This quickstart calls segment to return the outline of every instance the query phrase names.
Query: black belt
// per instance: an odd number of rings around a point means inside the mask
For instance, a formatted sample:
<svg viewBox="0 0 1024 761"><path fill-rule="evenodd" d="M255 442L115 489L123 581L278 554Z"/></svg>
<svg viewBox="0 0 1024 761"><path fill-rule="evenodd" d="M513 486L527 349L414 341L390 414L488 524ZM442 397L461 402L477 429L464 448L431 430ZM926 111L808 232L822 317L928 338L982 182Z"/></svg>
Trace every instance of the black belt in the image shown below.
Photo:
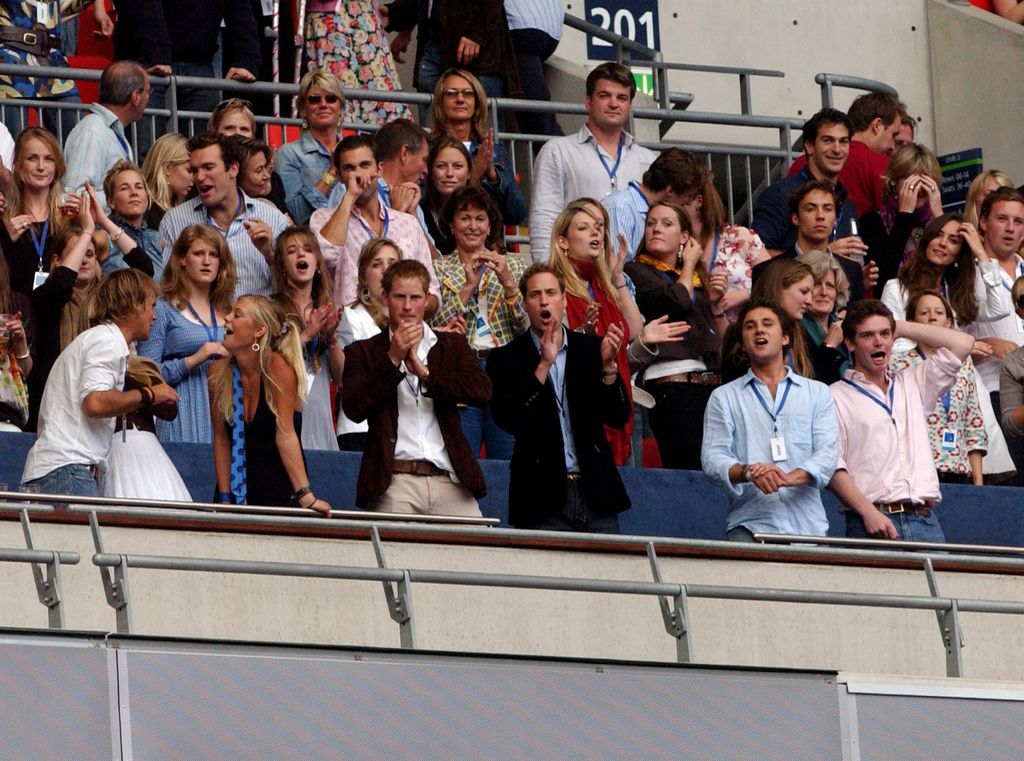
<svg viewBox="0 0 1024 761"><path fill-rule="evenodd" d="M52 50L61 48L61 38L56 35L50 34L48 30L38 27L27 29L11 26L0 26L0 41L5 45L30 53L38 55L45 55Z"/></svg>

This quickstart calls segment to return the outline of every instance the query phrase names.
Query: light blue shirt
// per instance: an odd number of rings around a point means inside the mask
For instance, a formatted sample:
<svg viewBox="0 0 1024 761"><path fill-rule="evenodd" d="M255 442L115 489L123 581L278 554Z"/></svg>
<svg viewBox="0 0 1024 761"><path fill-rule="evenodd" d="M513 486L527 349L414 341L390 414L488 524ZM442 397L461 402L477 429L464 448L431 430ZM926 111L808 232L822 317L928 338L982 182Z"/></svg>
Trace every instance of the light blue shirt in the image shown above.
<svg viewBox="0 0 1024 761"><path fill-rule="evenodd" d="M275 156L276 170L282 181L284 188L287 205L296 224L307 225L314 209L328 207L328 199L316 189L317 182L331 167L332 157L307 129L301 133L299 140L281 145Z"/></svg>
<svg viewBox="0 0 1024 761"><path fill-rule="evenodd" d="M569 416L569 410L565 384L568 336L563 325L563 342L556 356L555 364L549 370L548 381L551 385L555 396L562 436L566 468L567 472L578 472L579 469L573 433ZM539 353L541 349L539 337L531 330L530 336Z"/></svg>
<svg viewBox="0 0 1024 761"><path fill-rule="evenodd" d="M228 247L234 260L238 280L234 294L234 298L247 294L270 296L274 293L268 262L254 244L243 224L247 218L260 219L268 224L272 233L272 244L288 225L287 218L271 204L254 201L239 188L238 193L242 200L241 210L230 223L226 232L214 224L201 200L195 199L187 201L173 208L165 214L159 229L164 267L170 258L174 243L186 227L196 224L211 225L225 236Z"/></svg>
<svg viewBox="0 0 1024 761"><path fill-rule="evenodd" d="M650 206L638 183L632 180L626 188L608 194L601 202L608 212L610 220L610 231L613 247L618 245L618 233L626 238L629 248L628 260L632 261L643 241L647 216Z"/></svg>
<svg viewBox="0 0 1024 761"><path fill-rule="evenodd" d="M819 491L828 484L836 468L838 456L838 421L832 396L825 384L802 377L787 367L787 379L780 383L774 400L766 385L749 370L745 376L720 387L712 393L705 411L702 462L704 474L724 490L730 502L727 530L742 526L753 532L821 536L827 534L828 524ZM800 468L810 476L812 484L782 488L774 494L765 494L751 483L731 483L728 473L733 464L772 463L771 440L777 431L785 441L786 459L776 463L785 472ZM755 395L754 386L777 418L777 425ZM792 383L784 406L778 410L788 383Z"/></svg>
<svg viewBox="0 0 1024 761"><path fill-rule="evenodd" d="M79 189L87 180L95 190L101 203L107 208L103 185L107 171L118 161L122 159L133 161L133 154L122 124L115 114L100 104L94 103L89 106L91 113L84 117L69 133L64 149L66 162L66 170L63 181L66 188Z"/></svg>

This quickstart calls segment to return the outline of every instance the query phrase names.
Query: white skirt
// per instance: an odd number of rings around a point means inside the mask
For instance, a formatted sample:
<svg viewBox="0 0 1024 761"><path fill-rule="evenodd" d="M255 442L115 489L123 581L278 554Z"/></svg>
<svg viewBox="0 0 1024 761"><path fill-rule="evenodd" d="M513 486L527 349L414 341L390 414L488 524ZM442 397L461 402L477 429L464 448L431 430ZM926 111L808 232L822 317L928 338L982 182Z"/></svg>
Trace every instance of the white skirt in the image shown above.
<svg viewBox="0 0 1024 761"><path fill-rule="evenodd" d="M109 451L105 470L100 476L100 492L105 497L147 500L166 500L192 502L192 497L177 470L154 434L129 428L126 432L115 432Z"/></svg>

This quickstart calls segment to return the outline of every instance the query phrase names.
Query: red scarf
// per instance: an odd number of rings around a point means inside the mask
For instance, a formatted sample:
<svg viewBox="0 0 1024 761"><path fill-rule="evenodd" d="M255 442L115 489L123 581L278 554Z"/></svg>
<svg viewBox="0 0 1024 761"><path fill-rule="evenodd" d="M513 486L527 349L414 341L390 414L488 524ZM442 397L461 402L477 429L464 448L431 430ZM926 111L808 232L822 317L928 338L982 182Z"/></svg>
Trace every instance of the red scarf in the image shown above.
<svg viewBox="0 0 1024 761"><path fill-rule="evenodd" d="M630 339L629 328L618 305L607 292L598 274L595 261L582 261L570 258L569 260L584 283L589 283L593 302L570 293L566 293L566 311L569 329L573 331L584 324L587 307L595 301L599 307L596 329L596 335L603 337L606 333L609 325L616 323L623 329L624 335L616 360L619 372L625 384L630 404L630 415L625 427L618 429L605 426L606 437L611 446L616 465L625 465L630 458L633 423L632 393L627 352L627 346Z"/></svg>

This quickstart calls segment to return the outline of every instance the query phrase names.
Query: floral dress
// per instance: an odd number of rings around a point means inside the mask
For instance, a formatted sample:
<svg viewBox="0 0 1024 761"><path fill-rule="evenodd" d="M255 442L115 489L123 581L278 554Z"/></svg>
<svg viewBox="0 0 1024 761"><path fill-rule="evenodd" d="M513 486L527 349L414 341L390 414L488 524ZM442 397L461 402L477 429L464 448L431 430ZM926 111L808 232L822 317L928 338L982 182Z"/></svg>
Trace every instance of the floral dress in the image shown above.
<svg viewBox="0 0 1024 761"><path fill-rule="evenodd" d="M309 66L327 70L337 77L347 96L344 117L346 122L382 125L388 121L409 116L408 108L403 104L355 99L351 97L352 91L369 89L387 91L401 90L397 71L378 11L377 0L343 0L337 1L311 0L305 26L306 56Z"/></svg>
<svg viewBox="0 0 1024 761"><path fill-rule="evenodd" d="M715 235L717 245L713 253L713 266L708 269L724 270L728 277L727 291L740 290L751 290L751 272L753 267L765 254L765 247L757 233L747 228L728 224ZM735 322L740 306L727 310L727 317L730 323Z"/></svg>
<svg viewBox="0 0 1024 761"><path fill-rule="evenodd" d="M47 30L48 34L59 36L61 21L79 13L92 4L95 0L0 0L0 26L15 27L28 31L36 27ZM0 78L0 96L7 98L70 98L77 99L78 95L74 80L68 79L47 79L3 74ZM60 49L51 49L46 57L38 56L0 42L0 62L7 64L27 64L33 66L68 66L67 58ZM42 8L44 23L36 24L40 12L37 8Z"/></svg>

